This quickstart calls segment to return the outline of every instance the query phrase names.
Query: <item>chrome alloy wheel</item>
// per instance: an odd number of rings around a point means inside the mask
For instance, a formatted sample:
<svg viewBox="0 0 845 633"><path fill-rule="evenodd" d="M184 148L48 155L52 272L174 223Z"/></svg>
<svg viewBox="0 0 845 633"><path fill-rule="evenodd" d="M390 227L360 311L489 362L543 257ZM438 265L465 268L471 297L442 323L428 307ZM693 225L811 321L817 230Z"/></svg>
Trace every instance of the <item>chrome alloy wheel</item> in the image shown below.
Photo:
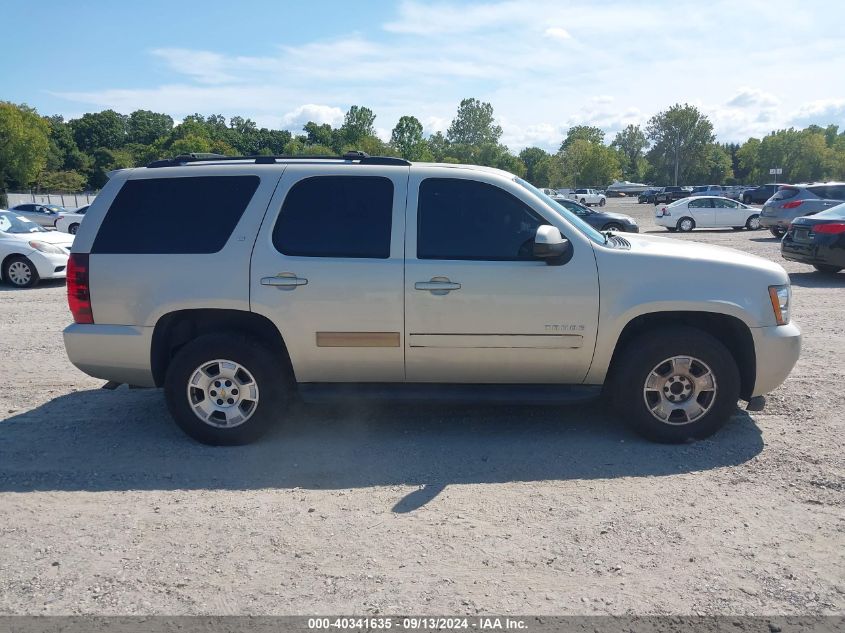
<svg viewBox="0 0 845 633"><path fill-rule="evenodd" d="M32 276L32 268L26 262L18 260L11 263L7 269L7 274L11 283L17 286L24 286L31 282Z"/></svg>
<svg viewBox="0 0 845 633"><path fill-rule="evenodd" d="M760 227L760 221L759 216L755 216L757 217L751 217L748 221L748 228L751 230L758 230Z"/></svg>
<svg viewBox="0 0 845 633"><path fill-rule="evenodd" d="M254 377L246 368L233 361L221 359L204 362L192 373L187 389L187 396L191 407L196 416L205 423L218 428L233 428L246 422L256 410L259 400L259 389Z"/></svg>
<svg viewBox="0 0 845 633"><path fill-rule="evenodd" d="M693 224L692 220L688 219L682 219L679 227L681 231L687 232L692 230L693 226Z"/></svg>
<svg viewBox="0 0 845 633"><path fill-rule="evenodd" d="M706 414L714 404L717 392L717 385L715 376L707 365L699 359L686 356L675 356L660 362L647 376L643 390L643 394L646 405L653 417L666 424L681 425L692 423Z"/></svg>

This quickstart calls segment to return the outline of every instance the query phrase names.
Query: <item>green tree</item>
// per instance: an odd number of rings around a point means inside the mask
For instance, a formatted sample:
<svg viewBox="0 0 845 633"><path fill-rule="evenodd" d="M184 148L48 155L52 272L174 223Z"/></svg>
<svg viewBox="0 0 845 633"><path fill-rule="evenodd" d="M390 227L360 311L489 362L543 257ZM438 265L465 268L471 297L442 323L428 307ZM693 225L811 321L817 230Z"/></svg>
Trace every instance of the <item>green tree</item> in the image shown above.
<svg viewBox="0 0 845 633"><path fill-rule="evenodd" d="M572 126L568 131L567 135L560 147L560 151L565 151L575 140L584 140L594 144L604 144L605 132L598 127L582 125Z"/></svg>
<svg viewBox="0 0 845 633"><path fill-rule="evenodd" d="M18 105L8 102L0 102L0 187L24 187L30 185L46 167L49 144L50 125L33 109L24 105Z"/></svg>
<svg viewBox="0 0 845 633"><path fill-rule="evenodd" d="M644 151L648 144L647 138L639 125L629 125L618 133L611 145L620 152L623 175L626 179L633 181L639 181L643 176L645 168Z"/></svg>
<svg viewBox="0 0 845 633"><path fill-rule="evenodd" d="M657 177L661 182L682 183L693 183L707 173L707 164L710 146L714 140L713 127L709 119L694 106L676 104L667 110L659 113L649 120L646 133L653 146L647 157L654 169Z"/></svg>
<svg viewBox="0 0 845 633"><path fill-rule="evenodd" d="M168 114L157 113L147 110L136 110L129 115L127 122L127 142L146 145L150 145L160 138L169 134L173 127L174 121Z"/></svg>
<svg viewBox="0 0 845 633"><path fill-rule="evenodd" d="M408 160L421 161L431 160L431 152L429 151L423 136L423 126L417 118L412 116L402 116L392 130L390 143L399 153L404 158Z"/></svg>
<svg viewBox="0 0 845 633"><path fill-rule="evenodd" d="M38 179L38 185L39 189L47 191L66 192L75 192L82 191L85 187L87 180L87 175L74 171L48 171L41 174Z"/></svg>
<svg viewBox="0 0 845 633"><path fill-rule="evenodd" d="M430 135L426 142L428 149L432 156L435 162L454 162L454 158L450 160L449 151L450 153L450 144L442 132L438 131L431 135Z"/></svg>
<svg viewBox="0 0 845 633"><path fill-rule="evenodd" d="M550 157L550 154L541 148L537 147L526 147L519 154L519 158L525 167L525 179L533 184L543 187L548 186L548 183L538 180L536 169L538 164Z"/></svg>
<svg viewBox="0 0 845 633"><path fill-rule="evenodd" d="M335 130L328 124L319 124L309 121L304 125L303 129L306 133L307 144L314 145L320 144L329 147L337 145Z"/></svg>
<svg viewBox="0 0 845 633"><path fill-rule="evenodd" d="M447 130L446 137L449 142L454 144L473 145L478 146L486 144L497 144L502 135L502 128L495 123L492 104L472 98L468 98L461 101L456 115Z"/></svg>
<svg viewBox="0 0 845 633"><path fill-rule="evenodd" d="M709 147L707 158L707 174L704 180L709 184L723 184L729 180L733 180L734 176L732 162L730 154L721 146L717 144L714 144Z"/></svg>
<svg viewBox="0 0 845 633"><path fill-rule="evenodd" d="M600 143L593 142L583 139L576 139L569 144L566 149L559 153L564 183L571 187L601 187L620 177L621 172L619 157L616 151Z"/></svg>
<svg viewBox="0 0 845 633"><path fill-rule="evenodd" d="M98 148L116 149L122 147L127 139L127 117L112 110L106 110L96 113L86 113L79 119L70 120L69 124L77 145L82 151L89 153Z"/></svg>
<svg viewBox="0 0 845 633"><path fill-rule="evenodd" d="M344 145L355 146L364 137L368 136L375 137L376 135L374 125L376 116L369 108L355 105L352 105L345 115L343 124L340 129L340 137Z"/></svg>
<svg viewBox="0 0 845 633"><path fill-rule="evenodd" d="M92 153L93 163L93 168L87 184L93 189L99 189L103 187L108 179L108 172L118 169L128 168L134 166L134 161L131 155L127 152L123 150L114 150L106 148L98 148Z"/></svg>

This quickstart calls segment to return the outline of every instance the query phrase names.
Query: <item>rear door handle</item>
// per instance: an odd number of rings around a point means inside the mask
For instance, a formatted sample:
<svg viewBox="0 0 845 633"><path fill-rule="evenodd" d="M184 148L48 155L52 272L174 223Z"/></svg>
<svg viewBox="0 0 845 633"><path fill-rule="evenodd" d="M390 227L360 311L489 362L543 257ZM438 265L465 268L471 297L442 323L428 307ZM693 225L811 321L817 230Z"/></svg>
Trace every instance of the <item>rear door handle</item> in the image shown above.
<svg viewBox="0 0 845 633"><path fill-rule="evenodd" d="M294 289L299 286L307 285L308 281L307 279L298 277L293 273L282 273L271 277L263 277L260 281L261 285L276 287L280 289Z"/></svg>
<svg viewBox="0 0 845 633"><path fill-rule="evenodd" d="M461 283L453 282L446 277L434 277L429 281L424 281L416 282L414 286L416 290L428 291L438 295L447 294L453 290L459 290L461 287Z"/></svg>

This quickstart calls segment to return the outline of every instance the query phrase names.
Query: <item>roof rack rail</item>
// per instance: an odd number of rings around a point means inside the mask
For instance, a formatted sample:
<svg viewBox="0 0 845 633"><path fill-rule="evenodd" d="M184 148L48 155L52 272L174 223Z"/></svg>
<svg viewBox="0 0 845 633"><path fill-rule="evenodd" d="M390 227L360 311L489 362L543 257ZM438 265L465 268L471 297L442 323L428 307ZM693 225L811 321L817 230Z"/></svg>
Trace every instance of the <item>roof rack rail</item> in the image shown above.
<svg viewBox="0 0 845 633"><path fill-rule="evenodd" d="M251 160L256 164L274 164L278 160L336 160L354 161L364 165L384 165L409 166L411 163L405 159L385 156L371 156L361 151L350 151L340 156L312 155L264 155L242 156L229 156L206 153L195 153L178 155L170 159L157 160L147 164L148 168L170 167L184 165L190 163L229 161L242 161Z"/></svg>

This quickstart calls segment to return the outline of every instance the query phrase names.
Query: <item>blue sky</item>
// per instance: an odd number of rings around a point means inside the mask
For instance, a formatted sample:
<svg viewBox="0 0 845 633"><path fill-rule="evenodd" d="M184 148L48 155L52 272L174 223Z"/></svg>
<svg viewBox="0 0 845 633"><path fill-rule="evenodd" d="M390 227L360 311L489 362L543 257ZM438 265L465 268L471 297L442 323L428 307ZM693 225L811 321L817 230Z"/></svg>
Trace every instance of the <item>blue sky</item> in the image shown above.
<svg viewBox="0 0 845 633"><path fill-rule="evenodd" d="M446 129L462 97L472 96L491 102L504 132L503 141L515 150L532 144L555 149L569 127L578 124L598 125L611 135L629 123L644 123L653 114L679 101L695 104L710 116L720 140L743 140L783 126L836 123L845 129L845 48L842 44L845 2L745 0L610 2L531 0L484 2L367 1L349 2L216 1L184 2L149 0L138 3L88 1L83 3L4 0L2 14L6 25L0 58L0 99L32 104L42 113L73 117L110 107L125 113L142 107L168 113L178 120L191 113L249 116L264 126L297 130L308 120L338 124L349 105L366 105L377 113L376 126L384 138L402 114L417 115L428 132Z"/></svg>

